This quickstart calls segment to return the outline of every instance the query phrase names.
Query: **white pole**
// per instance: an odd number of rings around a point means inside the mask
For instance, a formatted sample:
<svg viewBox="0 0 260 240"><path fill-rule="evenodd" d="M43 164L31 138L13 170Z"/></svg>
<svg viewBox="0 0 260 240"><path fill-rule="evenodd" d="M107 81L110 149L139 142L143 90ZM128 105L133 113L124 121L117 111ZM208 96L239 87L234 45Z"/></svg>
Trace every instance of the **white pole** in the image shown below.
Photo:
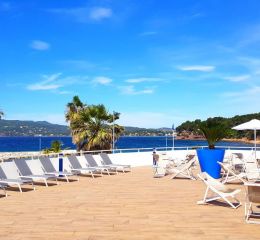
<svg viewBox="0 0 260 240"><path fill-rule="evenodd" d="M40 133L39 138L39 151L41 151L41 137L42 135Z"/></svg>
<svg viewBox="0 0 260 240"><path fill-rule="evenodd" d="M173 151L175 146L174 139L174 129L175 131L174 127L174 123L172 126L172 133L173 143L173 147L172 145L173 149Z"/></svg>
<svg viewBox="0 0 260 240"><path fill-rule="evenodd" d="M255 160L256 158L256 129L254 129L254 138L255 152Z"/></svg>
<svg viewBox="0 0 260 240"><path fill-rule="evenodd" d="M112 151L114 154L114 147L115 141L114 134L115 136L114 129L114 120L115 122L114 117L114 110L113 112L113 122L112 135Z"/></svg>
<svg viewBox="0 0 260 240"><path fill-rule="evenodd" d="M167 134L165 135L166 137L166 152L167 150Z"/></svg>

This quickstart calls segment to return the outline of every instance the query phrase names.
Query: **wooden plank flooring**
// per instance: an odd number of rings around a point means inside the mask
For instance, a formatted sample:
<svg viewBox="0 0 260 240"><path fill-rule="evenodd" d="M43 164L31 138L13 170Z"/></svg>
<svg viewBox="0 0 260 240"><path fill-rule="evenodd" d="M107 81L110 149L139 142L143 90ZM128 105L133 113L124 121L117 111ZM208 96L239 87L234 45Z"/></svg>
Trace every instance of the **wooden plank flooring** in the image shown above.
<svg viewBox="0 0 260 240"><path fill-rule="evenodd" d="M79 182L68 183L63 182L58 186L52 186L48 188L38 185L36 191L29 191L21 194L15 191L9 192L9 198L0 198L1 209L0 226L0 239L17 240L24 239L58 239L62 240L67 239L173 239L260 239L260 225L247 225L244 221L244 206L234 210L225 206L209 205L197 205L196 202L202 198L205 188L202 182L181 179L173 180L168 177L157 179L152 178L152 170L148 167L134 168L132 173L122 174L115 176L106 176L93 179L86 177L81 177ZM239 197L244 203L244 188L240 185L231 185L231 187L243 189Z"/></svg>

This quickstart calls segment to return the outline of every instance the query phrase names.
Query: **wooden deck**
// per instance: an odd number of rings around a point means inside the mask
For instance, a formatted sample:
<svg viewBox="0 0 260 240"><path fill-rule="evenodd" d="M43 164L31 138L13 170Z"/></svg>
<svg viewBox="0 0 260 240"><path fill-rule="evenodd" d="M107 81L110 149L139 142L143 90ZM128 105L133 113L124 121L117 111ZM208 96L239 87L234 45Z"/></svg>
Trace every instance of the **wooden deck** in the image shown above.
<svg viewBox="0 0 260 240"><path fill-rule="evenodd" d="M207 205L197 205L196 201L202 198L205 188L202 182L181 179L172 180L168 177L157 179L152 178L151 167L134 168L132 173L122 174L115 176L106 176L93 179L86 177L81 177L79 182L67 183L63 182L58 186L52 186L48 188L38 185L36 191L29 191L21 194L15 191L9 192L9 198L0 198L1 206L0 229L0 239L16 240L23 239L57 239L61 240L72 239L168 239L260 239L260 225L249 225L244 222L244 205L235 211L227 206ZM244 190L239 197L244 203ZM239 187L243 189L242 185L231 185L231 187Z"/></svg>

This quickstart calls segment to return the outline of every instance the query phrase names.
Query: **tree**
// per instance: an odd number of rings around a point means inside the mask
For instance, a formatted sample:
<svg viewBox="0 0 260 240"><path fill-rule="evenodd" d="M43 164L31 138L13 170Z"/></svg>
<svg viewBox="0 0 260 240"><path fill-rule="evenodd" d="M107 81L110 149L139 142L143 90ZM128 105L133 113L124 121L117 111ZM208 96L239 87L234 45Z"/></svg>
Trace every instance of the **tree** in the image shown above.
<svg viewBox="0 0 260 240"><path fill-rule="evenodd" d="M110 114L103 104L95 105L89 105L83 104L78 97L76 98L74 97L72 102L67 105L68 109L66 114L66 118L69 123L73 139L73 143L77 145L77 150L94 150L111 149L112 137L113 139L112 133L113 125L114 127L114 135L116 141L125 129L117 124L113 124L115 120L119 119L120 114L116 112Z"/></svg>
<svg viewBox="0 0 260 240"><path fill-rule="evenodd" d="M217 142L223 139L227 134L227 126L219 121L218 119L212 119L210 118L206 121L199 123L198 127L201 132L202 132L208 143L209 150L210 149L214 149L215 147L216 142Z"/></svg>
<svg viewBox="0 0 260 240"><path fill-rule="evenodd" d="M62 147L63 143L62 142L58 140L54 140L53 142L52 140L51 147L49 148L44 149L44 151L42 151L46 154L53 153L60 153L62 151Z"/></svg>
<svg viewBox="0 0 260 240"><path fill-rule="evenodd" d="M0 111L0 120L3 118L4 114L4 113L1 109Z"/></svg>

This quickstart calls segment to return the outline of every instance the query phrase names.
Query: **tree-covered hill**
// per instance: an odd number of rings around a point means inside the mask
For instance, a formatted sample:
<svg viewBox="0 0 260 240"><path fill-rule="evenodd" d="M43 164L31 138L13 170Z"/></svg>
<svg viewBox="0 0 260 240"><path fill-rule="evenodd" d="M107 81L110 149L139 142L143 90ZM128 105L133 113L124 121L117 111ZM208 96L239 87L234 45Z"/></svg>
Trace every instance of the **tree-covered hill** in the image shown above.
<svg viewBox="0 0 260 240"><path fill-rule="evenodd" d="M70 132L68 127L63 125L53 124L50 123L45 121L29 121L9 120L0 120L0 136L34 136L38 135L47 136L66 136L70 135Z"/></svg>
<svg viewBox="0 0 260 240"><path fill-rule="evenodd" d="M254 119L259 119L260 121L260 113L252 113L254 114L239 115L229 118L219 117L209 118L205 121L213 121L217 123L223 124L229 128L230 129L227 133L227 138L234 138L238 139L242 138L253 139L253 131L240 131L232 130L231 128L235 126L251 120ZM202 122L199 118L194 121L187 121L183 123L179 126L176 129L179 134L183 134L181 133L185 132L196 134L199 134L198 129L198 125Z"/></svg>
<svg viewBox="0 0 260 240"><path fill-rule="evenodd" d="M70 131L68 127L69 126L54 124L44 121L30 121L10 120L0 120L0 136L35 136L39 135L46 136L70 136ZM134 127L125 127L125 131L124 131L123 135L130 136L162 136L168 133L171 133L171 130L165 129L150 129Z"/></svg>

